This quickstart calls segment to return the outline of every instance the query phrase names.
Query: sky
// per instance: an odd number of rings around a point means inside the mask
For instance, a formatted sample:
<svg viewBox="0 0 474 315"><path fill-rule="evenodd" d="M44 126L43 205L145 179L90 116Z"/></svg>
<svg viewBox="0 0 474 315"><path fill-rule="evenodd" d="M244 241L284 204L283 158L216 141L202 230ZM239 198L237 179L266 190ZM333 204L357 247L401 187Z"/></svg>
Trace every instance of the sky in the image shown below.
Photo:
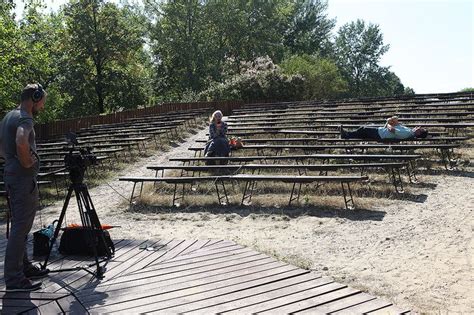
<svg viewBox="0 0 474 315"><path fill-rule="evenodd" d="M390 45L388 52L382 57L381 64L385 66L390 66L392 71L399 77L404 85L412 88L419 93L455 92L467 87L474 87L474 0L328 0L328 17L337 19L336 29L345 24L358 19L374 24L378 24L384 37L384 43Z"/></svg>
<svg viewBox="0 0 474 315"><path fill-rule="evenodd" d="M455 92L468 87L474 87L474 0L328 0L328 18L336 18L335 34L343 24L359 19L378 25L384 37L384 44L389 44L391 49L382 57L381 65L390 66L392 71L399 77L404 85L413 88L416 93L432 93ZM49 10L55 10L67 0L44 0ZM16 0L18 13L23 4L20 0Z"/></svg>

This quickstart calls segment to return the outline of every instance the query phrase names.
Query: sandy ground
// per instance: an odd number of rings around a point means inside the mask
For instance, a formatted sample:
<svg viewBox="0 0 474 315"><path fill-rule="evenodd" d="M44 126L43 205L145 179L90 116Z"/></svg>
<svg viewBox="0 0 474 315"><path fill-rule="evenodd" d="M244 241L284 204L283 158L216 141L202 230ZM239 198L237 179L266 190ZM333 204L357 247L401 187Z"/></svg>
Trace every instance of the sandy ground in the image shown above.
<svg viewBox="0 0 474 315"><path fill-rule="evenodd" d="M375 199L369 210L349 211L330 211L310 208L302 215L292 216L277 208L258 212L250 212L235 206L231 211L184 211L179 209L163 212L130 210L127 202L132 186L130 182L119 182L116 178L103 185L89 189L102 223L122 226L111 231L112 238L155 239L200 239L215 238L232 240L299 266L308 268L351 286L388 299L398 306L407 307L419 312L440 313L474 313L473 274L473 245L474 173L465 172L454 175L423 176L422 181L426 184L412 191L420 196L418 201ZM186 148L194 144L195 139L204 138L205 128L168 152L141 159L116 175L152 176L153 172L146 169L146 165L166 163L169 157L192 155ZM41 210L41 215L37 217L34 229L57 218L62 201ZM72 204L68 211L68 222L77 222L77 211Z"/></svg>

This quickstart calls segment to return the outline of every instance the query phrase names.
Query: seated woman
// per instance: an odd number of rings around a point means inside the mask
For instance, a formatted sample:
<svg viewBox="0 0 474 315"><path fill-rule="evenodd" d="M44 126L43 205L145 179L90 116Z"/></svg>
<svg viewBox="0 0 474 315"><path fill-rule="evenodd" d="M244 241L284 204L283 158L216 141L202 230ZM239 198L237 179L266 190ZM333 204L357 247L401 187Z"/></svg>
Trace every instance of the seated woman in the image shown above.
<svg viewBox="0 0 474 315"><path fill-rule="evenodd" d="M213 113L210 120L209 131L209 139L206 145L204 153L206 157L225 157L229 156L230 150L229 141L227 138L227 123L221 120L223 116L222 112L218 110Z"/></svg>
<svg viewBox="0 0 474 315"><path fill-rule="evenodd" d="M387 119L387 121L384 127L380 127L362 126L356 130L351 132L345 131L341 125L340 129L340 133L341 139L369 139L381 141L382 140L402 140L420 138L426 138L428 134L428 131L420 127L416 127L411 129L399 123L397 115Z"/></svg>

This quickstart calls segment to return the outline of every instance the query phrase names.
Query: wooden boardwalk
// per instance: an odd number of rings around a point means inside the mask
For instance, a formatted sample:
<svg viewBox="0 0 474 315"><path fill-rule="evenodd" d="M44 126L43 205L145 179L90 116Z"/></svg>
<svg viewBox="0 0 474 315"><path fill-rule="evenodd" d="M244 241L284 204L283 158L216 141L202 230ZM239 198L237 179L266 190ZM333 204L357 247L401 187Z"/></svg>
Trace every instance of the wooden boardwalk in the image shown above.
<svg viewBox="0 0 474 315"><path fill-rule="evenodd" d="M194 314L249 314L253 313L272 314L300 313L321 314L325 313L342 314L368 313L373 314L397 314L410 312L395 307L391 303L336 282L329 278L276 260L266 255L226 240L161 240L155 241L121 240L116 242L116 253L114 258L108 262L104 280L99 281L83 270L50 274L43 282L42 290L30 293L6 293L3 281L3 256L1 258L0 289L2 313L52 314L70 312L78 314L91 313L121 313L125 314L150 313L171 314L175 313ZM49 269L67 268L84 265L92 261L81 258L54 256ZM6 240L1 240L0 251L4 256Z"/></svg>

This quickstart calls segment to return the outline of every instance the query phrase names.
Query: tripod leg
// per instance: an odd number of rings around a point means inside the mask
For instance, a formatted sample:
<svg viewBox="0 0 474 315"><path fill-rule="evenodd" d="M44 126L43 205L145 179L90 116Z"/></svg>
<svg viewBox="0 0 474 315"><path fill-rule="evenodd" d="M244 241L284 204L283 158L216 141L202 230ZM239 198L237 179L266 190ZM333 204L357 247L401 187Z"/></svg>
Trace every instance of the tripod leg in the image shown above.
<svg viewBox="0 0 474 315"><path fill-rule="evenodd" d="M75 192L82 223L87 233L89 244L91 248L95 259L96 271L95 276L100 279L103 278L104 270L100 265L98 251L99 243L101 243L106 252L107 257L111 259L111 253L106 243L102 228L96 212L86 186L81 184L76 187Z"/></svg>
<svg viewBox="0 0 474 315"><path fill-rule="evenodd" d="M49 249L48 253L45 258L45 260L42 266L41 265L41 269L46 269L47 264L53 247L55 243L61 227L66 211L68 205L73 191L74 189L72 185L68 188L68 190L67 195L56 227L53 237L51 240Z"/></svg>

